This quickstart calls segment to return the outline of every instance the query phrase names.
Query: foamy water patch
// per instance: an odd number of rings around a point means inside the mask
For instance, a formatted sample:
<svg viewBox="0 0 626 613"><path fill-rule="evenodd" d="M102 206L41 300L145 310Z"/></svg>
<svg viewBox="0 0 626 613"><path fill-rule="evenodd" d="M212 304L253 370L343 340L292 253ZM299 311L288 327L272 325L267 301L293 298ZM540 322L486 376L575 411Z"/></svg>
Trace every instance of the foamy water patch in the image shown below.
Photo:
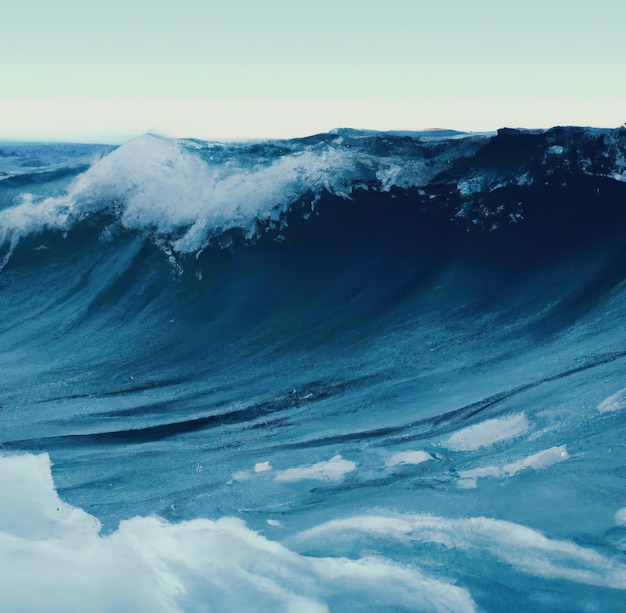
<svg viewBox="0 0 626 613"><path fill-rule="evenodd" d="M319 541L340 542L345 546L352 538L362 546L369 539L395 540L406 545L413 543L433 543L444 547L463 551L488 553L500 562L511 566L527 575L549 579L560 579L582 584L626 590L626 565L603 555L593 549L580 546L565 540L553 540L538 531L517 523L484 517L476 517L453 519L428 515L407 515L388 516L366 515L330 521L300 534L295 541L302 546Z"/></svg>
<svg viewBox="0 0 626 613"><path fill-rule="evenodd" d="M393 455L386 460L386 468L392 468L404 465L418 465L433 459L433 456L427 452L419 450L407 450L394 453Z"/></svg>
<svg viewBox="0 0 626 613"><path fill-rule="evenodd" d="M626 408L626 388L623 388L614 394L604 400L597 406L597 410L602 413L618 411Z"/></svg>
<svg viewBox="0 0 626 613"><path fill-rule="evenodd" d="M356 162L352 150L329 147L288 149L269 159L259 156L252 158L233 144L230 156L210 156L210 147L191 146L190 142L145 135L128 142L97 162L74 180L64 196L35 199L29 194L23 194L14 206L0 212L0 243L7 243L12 237L52 229L68 229L74 223L96 212L107 211L115 214L119 223L129 229L170 237L175 251L193 252L203 248L211 234L236 227L253 233L257 219L277 221L286 210L306 194L328 192L349 199L355 181L372 177L373 170Z"/></svg>
<svg viewBox="0 0 626 613"><path fill-rule="evenodd" d="M121 523L118 529L107 537L100 534L100 523L87 513L63 503L54 490L47 455L37 456L0 457L0 486L6 495L0 508L0 591L3 609L13 613L85 611L150 611L161 613L207 610L219 612L246 611L279 611L305 613L322 613L354 607L367 609L373 601L383 608L393 607L436 613L471 613L477 609L467 590L427 575L414 565L406 566L375 554L348 558L332 556L308 557L251 530L239 518L201 519L172 524L156 517L138 517ZM270 521L269 526L278 526L280 522Z"/></svg>
<svg viewBox="0 0 626 613"><path fill-rule="evenodd" d="M499 418L489 419L479 423L462 429L456 432L443 442L443 446L453 451L473 451L519 436L528 430L530 425L524 411L517 414Z"/></svg>
<svg viewBox="0 0 626 613"><path fill-rule="evenodd" d="M337 455L329 460L316 463L306 466L291 468L277 472L275 480L285 482L308 480L333 481L341 481L347 474L356 470L357 466L355 462L343 459L341 455Z"/></svg>
<svg viewBox="0 0 626 613"><path fill-rule="evenodd" d="M255 464L254 468L254 472L257 473L269 472L269 471L273 470L273 468L269 461L265 461L263 462L259 462Z"/></svg>
<svg viewBox="0 0 626 613"><path fill-rule="evenodd" d="M487 466L458 472L460 479L458 483L459 487L468 488L475 488L477 485L477 479L489 477L496 478L508 478L514 476L523 471L528 470L538 470L545 469L553 465L567 460L569 456L565 445L561 445L546 449L516 461L500 466Z"/></svg>

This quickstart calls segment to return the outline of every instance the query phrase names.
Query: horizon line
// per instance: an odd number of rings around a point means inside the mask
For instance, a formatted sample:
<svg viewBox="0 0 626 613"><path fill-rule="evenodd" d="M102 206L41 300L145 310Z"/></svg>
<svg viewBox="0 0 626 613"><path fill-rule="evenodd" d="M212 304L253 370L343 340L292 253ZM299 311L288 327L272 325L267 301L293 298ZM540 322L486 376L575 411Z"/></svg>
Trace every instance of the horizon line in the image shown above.
<svg viewBox="0 0 626 613"><path fill-rule="evenodd" d="M396 128L385 130L374 128L344 126L332 128L326 131L305 133L297 136L252 136L248 137L242 136L208 138L190 135L184 136L176 135L159 130L151 130L126 133L115 136L102 134L101 136L87 137L83 140L71 137L63 138L30 137L4 138L0 135L0 145L41 144L74 144L119 146L134 139L149 135L174 140L200 140L210 142L234 143L295 140L344 131L350 131L375 134L404 135L421 134L425 136L434 135L438 132L450 132L465 136L495 134L502 130L516 130L534 132L543 132L558 128L573 128L605 130L616 130L626 128L626 121L620 125L614 126L589 125L562 123L552 125L548 127L536 127L505 125L489 130L463 130L456 128L450 128L432 127L420 129L400 129Z"/></svg>

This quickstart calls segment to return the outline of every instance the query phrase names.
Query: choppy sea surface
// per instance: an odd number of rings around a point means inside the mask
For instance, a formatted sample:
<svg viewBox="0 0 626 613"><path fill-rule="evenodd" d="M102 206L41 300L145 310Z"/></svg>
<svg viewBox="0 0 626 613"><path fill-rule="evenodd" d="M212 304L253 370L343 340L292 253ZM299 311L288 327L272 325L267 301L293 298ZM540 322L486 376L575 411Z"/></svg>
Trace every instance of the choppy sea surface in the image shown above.
<svg viewBox="0 0 626 613"><path fill-rule="evenodd" d="M10 612L373 611L377 612L626 611L626 131L569 127L542 131L502 130L492 134L366 132L346 129L301 139L231 144L144 136L119 146L0 143L0 610Z"/></svg>

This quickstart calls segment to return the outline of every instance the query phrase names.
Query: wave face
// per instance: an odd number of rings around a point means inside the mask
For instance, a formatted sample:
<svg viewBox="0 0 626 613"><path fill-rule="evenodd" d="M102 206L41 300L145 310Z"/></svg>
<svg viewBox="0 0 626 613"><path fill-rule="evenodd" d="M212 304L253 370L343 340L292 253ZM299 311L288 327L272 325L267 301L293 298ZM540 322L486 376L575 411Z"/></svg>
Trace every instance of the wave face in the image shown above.
<svg viewBox="0 0 626 613"><path fill-rule="evenodd" d="M500 611L507 607L531 611L620 610L626 591L626 451L621 434L626 416L626 284L626 130L556 128L545 131L501 130L496 134L378 133L343 129L298 140L227 144L144 136L119 147L0 145L0 490L0 593L11 611L101 610L214 611Z"/></svg>

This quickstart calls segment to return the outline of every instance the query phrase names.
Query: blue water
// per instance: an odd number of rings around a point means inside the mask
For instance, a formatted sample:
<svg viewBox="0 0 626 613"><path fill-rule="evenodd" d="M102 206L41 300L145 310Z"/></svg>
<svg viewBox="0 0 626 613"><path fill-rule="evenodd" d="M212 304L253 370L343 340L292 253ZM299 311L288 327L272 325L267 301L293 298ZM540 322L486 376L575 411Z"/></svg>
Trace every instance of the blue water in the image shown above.
<svg viewBox="0 0 626 613"><path fill-rule="evenodd" d="M169 140L148 135L117 148L21 145L4 151L0 177L0 601L6 611L522 611L626 611L626 453L622 432L626 416L626 233L626 131L565 128L543 132L501 131L496 135L383 134L345 130L292 141L229 144Z"/></svg>

